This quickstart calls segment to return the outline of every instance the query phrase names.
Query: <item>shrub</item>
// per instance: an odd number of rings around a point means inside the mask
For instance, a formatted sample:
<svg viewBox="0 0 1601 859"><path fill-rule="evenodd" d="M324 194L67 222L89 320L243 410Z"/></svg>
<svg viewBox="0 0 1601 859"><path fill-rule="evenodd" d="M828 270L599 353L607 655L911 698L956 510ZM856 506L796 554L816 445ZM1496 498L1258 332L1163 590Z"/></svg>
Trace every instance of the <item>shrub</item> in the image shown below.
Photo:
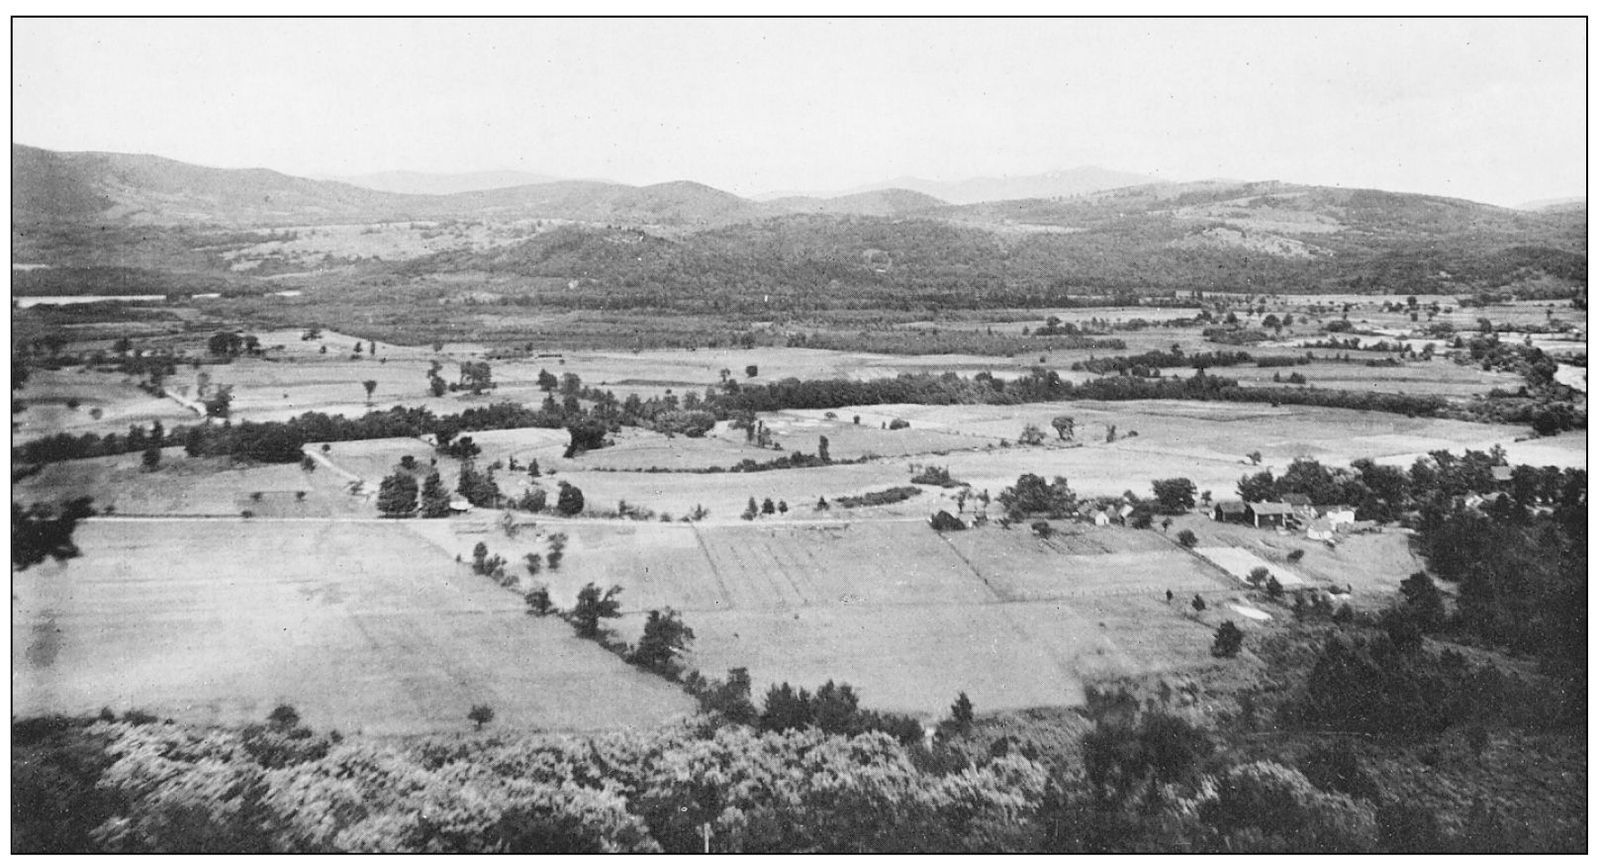
<svg viewBox="0 0 1601 859"><path fill-rule="evenodd" d="M931 518L931 526L937 532L966 530L966 526L960 519L944 510L940 510Z"/></svg>
<svg viewBox="0 0 1601 859"><path fill-rule="evenodd" d="M583 493L576 487L562 480L560 487L556 509L563 516L577 516L583 511L585 504Z"/></svg>
<svg viewBox="0 0 1601 859"><path fill-rule="evenodd" d="M901 502L917 495L921 494L922 490L914 486L907 486L888 489L856 496L839 497L835 501L847 509L863 506L879 506Z"/></svg>
<svg viewBox="0 0 1601 859"><path fill-rule="evenodd" d="M1244 633L1231 621L1225 621L1217 630L1211 648L1212 655L1221 658L1231 658L1237 656L1243 643Z"/></svg>
<svg viewBox="0 0 1601 859"><path fill-rule="evenodd" d="M1180 545L1186 548L1194 548L1198 542L1198 538L1192 530L1188 529L1183 529L1177 535L1177 539Z"/></svg>
<svg viewBox="0 0 1601 859"><path fill-rule="evenodd" d="M888 429L893 430L898 430L908 428L911 426L909 422L900 418L896 418L889 421Z"/></svg>

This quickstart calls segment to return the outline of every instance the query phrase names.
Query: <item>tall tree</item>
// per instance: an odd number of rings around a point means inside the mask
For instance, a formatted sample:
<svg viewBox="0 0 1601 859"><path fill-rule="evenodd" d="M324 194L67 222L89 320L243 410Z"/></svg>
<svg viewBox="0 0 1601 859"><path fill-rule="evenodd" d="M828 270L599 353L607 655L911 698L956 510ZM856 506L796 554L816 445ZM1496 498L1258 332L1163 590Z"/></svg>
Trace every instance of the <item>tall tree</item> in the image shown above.
<svg viewBox="0 0 1601 859"><path fill-rule="evenodd" d="M676 610L668 608L649 612L641 638L630 656L631 662L656 670L669 665L674 657L684 651L695 637L693 631L682 619Z"/></svg>
<svg viewBox="0 0 1601 859"><path fill-rule="evenodd" d="M580 636L587 638L596 638L600 635L599 624L601 620L620 617L620 602L616 597L623 590L621 586L611 586L603 592L591 581L581 589L571 614L572 623Z"/></svg>
<svg viewBox="0 0 1601 859"><path fill-rule="evenodd" d="M389 475L382 480L377 501L378 510L386 517L392 518L409 517L417 509L418 487L415 478L407 474L397 472Z"/></svg>

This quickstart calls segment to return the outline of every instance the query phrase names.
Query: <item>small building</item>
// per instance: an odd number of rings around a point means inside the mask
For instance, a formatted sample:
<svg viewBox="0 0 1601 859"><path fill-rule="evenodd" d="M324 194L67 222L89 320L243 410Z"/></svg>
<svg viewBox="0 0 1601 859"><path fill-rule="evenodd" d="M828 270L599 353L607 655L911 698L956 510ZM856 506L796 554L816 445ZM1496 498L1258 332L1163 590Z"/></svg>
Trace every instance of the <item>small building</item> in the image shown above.
<svg viewBox="0 0 1601 859"><path fill-rule="evenodd" d="M1130 516L1131 516L1135 509L1132 505L1124 504L1117 512L1116 516L1120 523L1126 525Z"/></svg>
<svg viewBox="0 0 1601 859"><path fill-rule="evenodd" d="M1253 521L1248 505L1242 501L1222 501L1213 505L1212 516L1213 521L1249 524Z"/></svg>
<svg viewBox="0 0 1601 859"><path fill-rule="evenodd" d="M1512 466L1491 466L1491 473L1492 479L1499 483L1510 482L1513 477L1513 471Z"/></svg>
<svg viewBox="0 0 1601 859"><path fill-rule="evenodd" d="M1293 508L1288 504L1281 502L1273 502L1264 501L1252 503L1248 507L1252 516L1252 522L1257 528L1266 525L1277 527L1283 526L1294 513Z"/></svg>
<svg viewBox="0 0 1601 859"><path fill-rule="evenodd" d="M472 510L472 506L465 498L452 498L449 503L449 507L452 513L464 513Z"/></svg>
<svg viewBox="0 0 1601 859"><path fill-rule="evenodd" d="M1094 526L1103 527L1110 525L1110 518L1105 510L1099 510L1094 513L1093 520Z"/></svg>

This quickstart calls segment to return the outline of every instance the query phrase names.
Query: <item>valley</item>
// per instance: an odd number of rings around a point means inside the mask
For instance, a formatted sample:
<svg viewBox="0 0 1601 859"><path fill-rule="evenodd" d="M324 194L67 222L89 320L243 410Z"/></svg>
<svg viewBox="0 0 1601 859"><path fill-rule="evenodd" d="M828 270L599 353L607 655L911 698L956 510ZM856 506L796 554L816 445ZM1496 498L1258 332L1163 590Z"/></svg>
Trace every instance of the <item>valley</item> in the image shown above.
<svg viewBox="0 0 1601 859"><path fill-rule="evenodd" d="M1072 761L1119 693L1153 713L1167 707L1244 749L1272 733L1297 750L1333 729L1298 711L1338 641L1394 641L1422 580L1458 620L1429 622L1430 645L1507 672L1497 694L1551 703L1530 716L1473 716L1509 745L1568 730L1566 638L1531 644L1523 629L1570 623L1569 555L1525 571L1543 597L1525 600L1493 575L1445 567L1441 529L1496 522L1518 534L1566 534L1587 465L1587 267L1583 209L1514 210L1446 198L1266 182L1139 183L1030 200L943 200L906 188L755 201L687 181L647 186L561 181L442 194L404 194L260 171L219 171L146 156L50 152L13 145L12 538L39 536L38 557L13 556L13 722L169 720L185 729L228 732L284 712L369 748L431 749L472 736L615 738L695 729L781 731L785 703L847 699L849 715L790 724L979 762ZM1378 740L1356 746L1374 771L1411 760L1412 749ZM1467 736L1467 716L1436 735Z"/></svg>

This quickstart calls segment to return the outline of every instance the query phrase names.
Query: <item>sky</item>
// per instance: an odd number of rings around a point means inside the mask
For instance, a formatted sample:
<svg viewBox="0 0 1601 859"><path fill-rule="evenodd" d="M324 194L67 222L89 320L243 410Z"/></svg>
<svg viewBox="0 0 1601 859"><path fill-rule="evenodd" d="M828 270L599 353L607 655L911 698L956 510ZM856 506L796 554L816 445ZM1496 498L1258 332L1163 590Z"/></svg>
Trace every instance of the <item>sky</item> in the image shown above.
<svg viewBox="0 0 1601 859"><path fill-rule="evenodd" d="M507 169L644 184L688 178L738 193L841 190L902 175L941 180L1027 174L1091 165L1178 181L1212 178L1265 179L1436 194L1505 205L1586 193L1586 33L1583 19L540 19L536 20L12 19L13 141L53 149L148 153L217 167L266 167L297 175L348 175L393 170L455 173Z"/></svg>

